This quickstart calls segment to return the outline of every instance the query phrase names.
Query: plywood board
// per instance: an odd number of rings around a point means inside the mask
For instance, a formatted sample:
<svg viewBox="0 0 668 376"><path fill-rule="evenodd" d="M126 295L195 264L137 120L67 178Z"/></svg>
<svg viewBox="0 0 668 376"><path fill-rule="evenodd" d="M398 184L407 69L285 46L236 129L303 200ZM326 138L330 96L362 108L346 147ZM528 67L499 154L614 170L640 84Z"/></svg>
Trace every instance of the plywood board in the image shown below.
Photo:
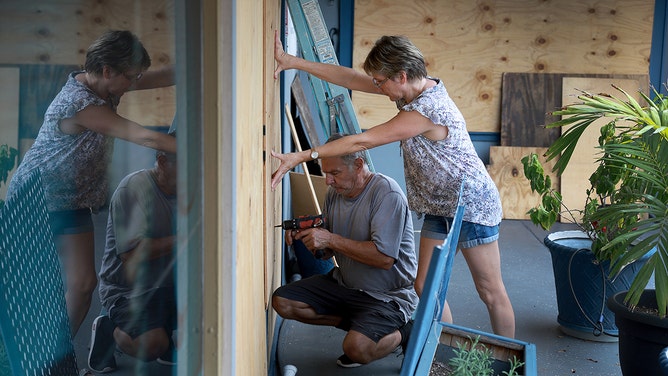
<svg viewBox="0 0 668 376"><path fill-rule="evenodd" d="M318 214L317 209L312 199L313 195L309 186L307 178L304 173L289 172L292 195L292 206L293 216L296 217L306 215L313 215ZM323 176L310 175L318 202L322 211L324 205L324 201L328 187Z"/></svg>
<svg viewBox="0 0 668 376"><path fill-rule="evenodd" d="M554 159L547 164L542 156L548 148L517 147L507 146L492 146L490 149L490 163L487 167L490 175L494 181L500 193L503 209L503 219L530 219L526 212L540 203L540 196L536 193L531 191L529 181L525 178L521 161L523 157L531 153L535 153L539 155L540 160L547 174L551 176L553 187L559 188L558 178L551 171L556 161Z"/></svg>
<svg viewBox="0 0 668 376"><path fill-rule="evenodd" d="M0 91L0 145L5 144L14 148L18 148L19 112L19 98L20 72L18 67L0 67L0 87L3 87ZM5 199L7 191L7 185L0 183L0 199ZM9 172L7 183L11 180L13 172Z"/></svg>
<svg viewBox="0 0 668 376"><path fill-rule="evenodd" d="M366 56L376 40L384 34L408 36L424 54L429 75L442 79L448 91L466 119L468 130L474 132L500 132L501 82L503 71L545 73L573 72L591 74L647 74L649 66L654 2L646 0L629 0L612 2L495 0L491 1L399 1L367 0L355 2L354 42L352 67L363 73L362 65ZM386 96L356 93L352 96L361 127L365 129L388 120L396 114L396 109Z"/></svg>
<svg viewBox="0 0 668 376"><path fill-rule="evenodd" d="M501 130L500 145L505 146L549 147L558 138L561 132L558 128L545 128L546 125L560 119L550 113L562 107L563 80L565 77L596 78L615 80L622 79L630 79L637 80L640 85L634 91L640 89L644 92L648 92L648 75L620 74L551 73L519 73L507 72L503 74L502 85L501 118Z"/></svg>
<svg viewBox="0 0 668 376"><path fill-rule="evenodd" d="M503 73L502 80L501 121L501 130L500 145L505 146L524 146L547 147L559 137L560 133L559 129L548 129L543 127L557 119L549 114L560 107L561 99L561 83L563 75L557 74L523 73L511 73Z"/></svg>
<svg viewBox="0 0 668 376"><path fill-rule="evenodd" d="M585 190L590 187L589 178L596 168L595 162L598 157L598 138L600 134L600 127L606 124L610 119L602 118L591 124L582 135L575 149L567 167L562 174L560 190L563 198L564 205L572 210L583 210L587 196ZM638 92L640 84L639 80L633 79L585 78L564 77L563 84L562 102L566 104L580 102L576 97L579 93L578 89L593 93L607 93L618 97L622 95L610 85L614 84L639 100L640 96ZM580 220L582 216L576 216L576 220Z"/></svg>

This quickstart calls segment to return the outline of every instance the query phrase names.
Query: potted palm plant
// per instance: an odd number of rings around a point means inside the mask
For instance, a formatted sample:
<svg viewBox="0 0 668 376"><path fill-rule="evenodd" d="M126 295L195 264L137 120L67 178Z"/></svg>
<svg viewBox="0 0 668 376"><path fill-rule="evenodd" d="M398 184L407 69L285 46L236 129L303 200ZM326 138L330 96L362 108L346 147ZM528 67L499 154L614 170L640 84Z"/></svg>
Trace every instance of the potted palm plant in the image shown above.
<svg viewBox="0 0 668 376"><path fill-rule="evenodd" d="M548 149L545 156L548 160L559 158L554 168L557 175L564 171L583 132L596 120L603 118L610 121L600 126L599 149L596 171L591 175L587 201L582 212L581 229L591 241L591 252L600 263L609 263L608 275L613 278L642 258L646 261L632 280L627 292L621 292L608 300L608 307L615 312L615 322L619 330L620 363L624 374L658 374L658 357L660 350L668 345L668 321L666 314L668 307L668 99L654 90L654 99L641 92L646 105L642 105L626 92L613 85L621 94L619 98L608 94L593 94L582 91L578 97L582 102L569 105L553 113L564 118L547 127L570 126ZM547 230L555 222L563 207L559 194L549 188L551 182L542 173L542 168L535 154L523 158L525 173L533 188L542 195L542 204L530 211L531 220ZM622 322L626 317L649 315L638 311L652 311L653 323L661 326L649 331L662 334L650 340L648 347L638 344L639 327ZM646 289L653 274L655 281L655 289ZM638 350L642 354L626 356L625 350Z"/></svg>

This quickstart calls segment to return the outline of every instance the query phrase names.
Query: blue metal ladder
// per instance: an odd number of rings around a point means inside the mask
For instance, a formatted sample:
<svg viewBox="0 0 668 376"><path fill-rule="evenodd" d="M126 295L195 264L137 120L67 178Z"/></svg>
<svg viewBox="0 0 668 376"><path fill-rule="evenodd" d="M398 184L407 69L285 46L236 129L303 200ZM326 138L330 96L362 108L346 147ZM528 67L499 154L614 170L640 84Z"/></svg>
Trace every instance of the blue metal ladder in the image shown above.
<svg viewBox="0 0 668 376"><path fill-rule="evenodd" d="M429 374L442 332L445 328L449 333L461 333L469 338L473 338L483 336L491 341L522 349L524 375L531 376L537 374L536 355L535 345L513 339L441 322L442 310L446 300L446 295L452 269L453 262L456 252L465 208L461 199L464 185L462 184L459 195L459 203L454 216L452 226L448 235L443 244L434 248L421 298L413 317L414 325L407 347L401 370L401 376L425 376Z"/></svg>

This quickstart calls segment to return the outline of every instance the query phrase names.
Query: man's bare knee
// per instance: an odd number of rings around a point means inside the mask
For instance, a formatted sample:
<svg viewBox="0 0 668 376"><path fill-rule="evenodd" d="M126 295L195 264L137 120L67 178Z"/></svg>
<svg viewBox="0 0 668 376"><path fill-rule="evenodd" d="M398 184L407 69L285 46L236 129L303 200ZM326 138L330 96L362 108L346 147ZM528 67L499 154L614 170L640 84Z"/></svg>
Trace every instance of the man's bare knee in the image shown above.
<svg viewBox="0 0 668 376"><path fill-rule="evenodd" d="M344 340L342 345L344 353L353 361L361 364L365 364L369 363L375 359L373 352L373 347L375 344L372 340L358 332L353 331L349 331Z"/></svg>
<svg viewBox="0 0 668 376"><path fill-rule="evenodd" d="M288 316L292 316L293 312L293 305L291 300L278 296L274 295L272 297L272 306L275 311L281 316L285 318Z"/></svg>

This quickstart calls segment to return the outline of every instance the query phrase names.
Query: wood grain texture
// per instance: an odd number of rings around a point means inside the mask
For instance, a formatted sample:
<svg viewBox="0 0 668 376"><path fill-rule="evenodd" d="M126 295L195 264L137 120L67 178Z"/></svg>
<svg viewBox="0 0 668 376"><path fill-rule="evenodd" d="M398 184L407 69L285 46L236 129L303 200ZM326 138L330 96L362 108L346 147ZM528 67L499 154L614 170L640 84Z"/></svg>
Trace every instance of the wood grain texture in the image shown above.
<svg viewBox="0 0 668 376"><path fill-rule="evenodd" d="M265 215L266 211L264 193L268 186L263 166L265 158L264 146L265 100L272 100L272 94L266 94L265 57L269 52L262 47L267 36L273 34L269 25L264 26L265 8L258 2L237 2L235 7L236 19L246 21L235 23L233 30L236 48L232 53L235 69L235 75L242 83L218 88L219 92L230 92L234 99L232 113L237 114L233 124L223 126L234 133L221 132L220 137L234 137L234 157L232 161L229 184L234 184L236 248L232 251L235 255L237 286L235 298L236 315L245 319L235 321L236 333L244 333L235 337L236 344L234 356L236 364L243 365L243 372L253 376L267 373L267 361L259 353L270 347L267 336L266 320L271 294L276 287L275 263L281 261L276 259L274 247L269 248L267 233L268 225ZM232 51L219 47L218 54L227 55ZM221 28L217 30L223 39L226 29Z"/></svg>
<svg viewBox="0 0 668 376"><path fill-rule="evenodd" d="M541 148L506 146L492 146L490 149L490 163L487 167L489 173L495 183L500 194L503 210L503 219L530 219L526 212L540 203L540 196L536 193L532 192L530 186L529 181L524 177L523 168L521 161L523 157L531 153L537 153L540 160L547 174L551 177L553 186L558 189L559 185L559 178L551 171L556 161L554 160L547 163L542 156L548 148Z"/></svg>
<svg viewBox="0 0 668 376"><path fill-rule="evenodd" d="M467 121L469 131L500 132L501 84L503 72L613 74L648 74L654 4L653 0L634 0L610 2L552 1L530 0L467 1L455 0L417 0L412 2L379 0L357 0L355 4L353 67L360 71L365 57L377 39L384 34L407 35L425 55L429 74L443 79L447 89ZM361 127L365 129L385 121L396 114L396 109L385 97L367 94L353 93L353 100Z"/></svg>
<svg viewBox="0 0 668 376"><path fill-rule="evenodd" d="M317 214L317 209L312 199L313 195L309 186L306 175L302 173L290 172L289 174L292 199L292 210L295 217L307 215L313 215ZM321 209L324 208L324 203L328 187L325 181L325 176L310 175L310 176L318 203Z"/></svg>
<svg viewBox="0 0 668 376"><path fill-rule="evenodd" d="M258 234L257 229L249 229L255 236L263 237L266 256L265 263L267 278L265 282L266 305L265 334L266 341L264 354L258 350L255 361L262 361L262 355L267 355L272 347L272 338L276 338L275 334L279 329L277 322L278 315L270 305L272 292L282 284L284 277L283 243L282 230L273 227L282 220L282 202L283 197L281 188L274 191L269 188L273 168L272 159L269 155L270 150L281 150L281 129L280 125L284 107L280 100L281 86L281 80L276 80L273 76L274 58L273 54L274 30L281 30L281 3L273 0L263 0L264 17L263 21L257 20L263 24L262 32L263 54L263 91L257 94L263 98L263 122L266 132L263 138L263 149L266 154L262 166L263 182L256 189L263 192L264 204L264 212L262 216L264 220L264 234ZM271 373L268 364L265 368L265 373ZM254 324L260 327L264 326L259 321Z"/></svg>
<svg viewBox="0 0 668 376"><path fill-rule="evenodd" d="M0 64L72 65L77 67L83 65L87 48L99 35L110 29L127 29L133 31L140 39L152 59L152 67L158 67L173 63L175 47L174 40L174 6L172 0L154 0L140 1L128 0L106 1L52 1L40 0L36 1L2 0L0 4L0 48L4 52L0 56ZM123 98L118 110L119 114L143 125L171 125L175 107L175 88L162 89L127 93Z"/></svg>
<svg viewBox="0 0 668 376"><path fill-rule="evenodd" d="M519 73L508 72L502 74L501 128L500 145L505 146L532 146L549 147L559 136L562 132L557 128L544 128L545 125L560 119L550 113L562 107L562 82L565 77L577 77L606 78L613 82L620 79L631 79L639 81L639 86L634 91L641 90L648 94L649 77L645 75L619 74L588 74L566 73Z"/></svg>
<svg viewBox="0 0 668 376"><path fill-rule="evenodd" d="M611 119L603 118L592 123L581 136L567 167L562 174L560 190L563 198L564 205L572 210L583 210L587 196L585 190L590 187L589 178L596 169L597 165L596 160L599 156L598 141L600 134L600 127L606 124ZM563 87L562 102L567 103L575 103L580 101L576 98L579 93L576 89L584 90L591 93L607 93L619 98L622 94L611 87L611 82L621 88L636 99L641 99L638 91L639 81L632 79L617 79L613 81L606 78L583 78L565 77L563 81ZM581 221L581 216L577 215L576 220Z"/></svg>

